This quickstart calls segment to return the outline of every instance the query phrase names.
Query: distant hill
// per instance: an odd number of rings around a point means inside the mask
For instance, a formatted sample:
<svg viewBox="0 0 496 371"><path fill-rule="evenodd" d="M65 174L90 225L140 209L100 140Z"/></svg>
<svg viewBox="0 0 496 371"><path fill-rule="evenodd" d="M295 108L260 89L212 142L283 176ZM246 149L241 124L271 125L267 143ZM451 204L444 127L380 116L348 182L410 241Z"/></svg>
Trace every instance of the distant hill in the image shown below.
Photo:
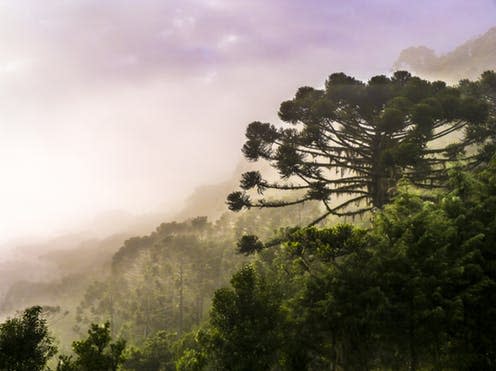
<svg viewBox="0 0 496 371"><path fill-rule="evenodd" d="M207 216L210 220L214 220L218 218L228 210L226 203L226 198L229 193L239 188L239 182L242 173L252 170L260 170L266 176L271 176L275 171L266 163L258 163L256 164L241 160L238 164L232 175L229 179L212 184L204 185L197 187L185 201L182 208L178 212L174 214L174 220L184 220L198 216Z"/></svg>
<svg viewBox="0 0 496 371"><path fill-rule="evenodd" d="M98 215L86 224L81 226L79 232L71 232L50 238L24 242L14 242L0 247L3 253L0 259L0 317L2 311L12 308L11 303L6 304L7 296L11 297L10 303L16 297L13 293L23 286L25 293L30 284L38 283L49 284L69 276L86 274L91 279L95 279L106 270L114 253L123 245L125 240L133 236L147 234L163 221L171 218L171 211L166 211L135 216L121 211L110 211Z"/></svg>
<svg viewBox="0 0 496 371"><path fill-rule="evenodd" d="M408 70L422 77L429 79L439 79L453 83L465 78L473 79L477 79L481 73L487 70L496 70L496 27L493 27L483 35L472 39L459 46L452 51L443 55L437 56L434 50L424 46L411 47L406 49L401 52L399 57L393 66L393 70Z"/></svg>
<svg viewBox="0 0 496 371"><path fill-rule="evenodd" d="M245 162L240 162L230 179L213 184L200 186L180 206L161 205L157 212L140 215L133 215L117 209L96 215L94 219L81 226L79 231L60 235L49 239L15 243L1 247L4 253L0 261L0 317L17 309L37 303L57 303L55 296L59 290L65 289L63 285L77 277L82 286L108 272L108 267L114 253L123 245L125 240L133 236L147 235L163 222L176 220L180 221L201 215L208 216L210 220L215 220L228 210L225 203L226 195L238 186L240 173L252 168ZM15 307L18 301L19 307Z"/></svg>

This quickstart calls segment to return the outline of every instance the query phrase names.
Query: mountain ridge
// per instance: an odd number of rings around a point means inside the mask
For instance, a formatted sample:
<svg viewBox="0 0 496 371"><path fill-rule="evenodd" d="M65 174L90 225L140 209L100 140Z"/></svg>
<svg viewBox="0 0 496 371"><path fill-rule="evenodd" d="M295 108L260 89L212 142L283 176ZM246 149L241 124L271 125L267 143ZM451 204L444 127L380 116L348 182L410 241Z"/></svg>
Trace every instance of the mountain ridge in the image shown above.
<svg viewBox="0 0 496 371"><path fill-rule="evenodd" d="M415 46L404 49L400 54L393 66L394 70L406 69L424 78L434 80L438 79L453 83L457 82L462 79L477 79L485 70L496 70L496 26L489 29L486 33L472 38L447 53L438 56L434 50L426 46Z"/></svg>

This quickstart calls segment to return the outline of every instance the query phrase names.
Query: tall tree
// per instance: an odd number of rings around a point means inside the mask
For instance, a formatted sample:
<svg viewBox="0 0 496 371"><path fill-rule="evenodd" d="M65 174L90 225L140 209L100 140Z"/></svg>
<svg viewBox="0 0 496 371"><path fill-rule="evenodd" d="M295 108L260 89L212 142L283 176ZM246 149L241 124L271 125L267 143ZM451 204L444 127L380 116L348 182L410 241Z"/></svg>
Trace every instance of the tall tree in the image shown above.
<svg viewBox="0 0 496 371"><path fill-rule="evenodd" d="M241 190L230 194L227 200L229 208L234 211L252 207L277 207L302 203L309 200L322 201L326 209L315 223L332 214L339 216L361 214L374 208L380 208L389 201L397 181L404 176L416 185L427 188L439 187L447 176L446 168L450 162L462 160L474 167L480 159L472 153L465 151L475 144L485 142L487 135L485 131L488 114L488 101L460 86L450 88L442 81L431 82L412 76L407 71L397 71L392 77L376 76L364 83L342 73L331 74L323 89L301 87L293 99L282 103L279 112L280 119L287 125L277 128L269 123L251 122L246 131L247 140L241 151L249 161L267 160L278 172L281 180L274 182L264 179L258 170L242 174ZM298 191L296 198L272 201L263 196L267 190ZM247 190L256 189L260 197L253 200ZM455 144L449 144L450 137L455 139ZM348 196L343 199L336 199L340 196Z"/></svg>
<svg viewBox="0 0 496 371"><path fill-rule="evenodd" d="M232 288L225 288L217 290L213 298L210 316L210 326L201 338L208 350L209 358L213 361L212 368L233 371L249 371L268 370L275 359L275 353L281 340L280 335L276 329L280 319L279 299L271 289L270 285L258 274L252 266L247 265L234 275L231 281Z"/></svg>

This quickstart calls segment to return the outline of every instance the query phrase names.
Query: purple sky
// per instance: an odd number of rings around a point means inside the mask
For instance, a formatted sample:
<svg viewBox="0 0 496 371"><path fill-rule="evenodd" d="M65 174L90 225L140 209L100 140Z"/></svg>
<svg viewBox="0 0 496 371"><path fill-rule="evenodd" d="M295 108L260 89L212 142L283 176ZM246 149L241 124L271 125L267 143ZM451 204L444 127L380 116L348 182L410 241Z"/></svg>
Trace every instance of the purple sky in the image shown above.
<svg viewBox="0 0 496 371"><path fill-rule="evenodd" d="M0 241L20 234L54 232L71 222L76 223L104 210L121 209L134 213L148 212L181 199L199 184L216 181L230 175L240 158L240 149L246 124L254 120L272 120L280 102L292 95L297 87L303 85L321 85L331 72L343 71L364 79L378 73L387 73L402 48L423 44L443 53L496 25L496 2L492 0L420 0L409 2L397 0L300 1L292 0L168 0L46 0L0 0L0 168L3 174L0 189Z"/></svg>

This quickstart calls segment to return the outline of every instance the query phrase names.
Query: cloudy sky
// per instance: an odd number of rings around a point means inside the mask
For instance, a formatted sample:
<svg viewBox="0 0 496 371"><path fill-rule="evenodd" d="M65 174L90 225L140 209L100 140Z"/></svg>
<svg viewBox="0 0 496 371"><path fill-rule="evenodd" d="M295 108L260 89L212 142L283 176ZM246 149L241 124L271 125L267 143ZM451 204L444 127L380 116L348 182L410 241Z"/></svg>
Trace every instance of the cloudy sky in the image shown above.
<svg viewBox="0 0 496 371"><path fill-rule="evenodd" d="M341 71L366 79L376 73L387 73L402 48L424 44L442 53L496 25L496 2L492 0L420 0L409 2L402 0L115 0L0 0L0 241L19 236L54 233L107 210L121 209L137 214L161 210L177 203L198 185L217 181L230 176L239 160L245 125L254 120L272 120L280 102L290 97L299 85L321 85L329 73Z"/></svg>

